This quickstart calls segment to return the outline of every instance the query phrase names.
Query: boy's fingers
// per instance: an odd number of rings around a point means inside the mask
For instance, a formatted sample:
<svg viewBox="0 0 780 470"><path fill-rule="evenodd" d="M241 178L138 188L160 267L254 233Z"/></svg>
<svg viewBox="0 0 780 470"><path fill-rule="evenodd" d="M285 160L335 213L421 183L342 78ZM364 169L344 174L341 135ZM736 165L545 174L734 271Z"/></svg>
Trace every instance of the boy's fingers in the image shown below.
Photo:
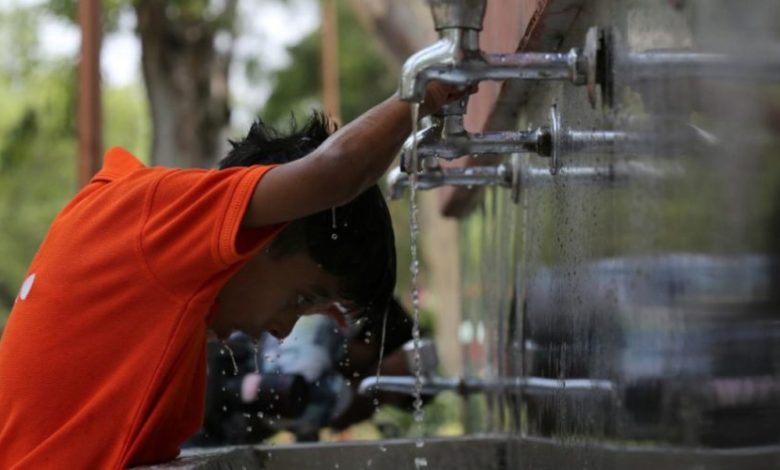
<svg viewBox="0 0 780 470"><path fill-rule="evenodd" d="M336 321L337 325L343 330L349 326L348 318L349 310L346 306L339 302L332 302L326 309L324 313L329 317Z"/></svg>

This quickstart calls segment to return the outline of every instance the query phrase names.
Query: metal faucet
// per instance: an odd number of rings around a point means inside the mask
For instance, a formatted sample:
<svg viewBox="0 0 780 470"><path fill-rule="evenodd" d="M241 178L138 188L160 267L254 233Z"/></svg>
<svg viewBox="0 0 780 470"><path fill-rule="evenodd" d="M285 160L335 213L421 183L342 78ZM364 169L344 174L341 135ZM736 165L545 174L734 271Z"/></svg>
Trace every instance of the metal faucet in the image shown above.
<svg viewBox="0 0 780 470"><path fill-rule="evenodd" d="M619 39L619 34L612 29L593 27L588 30L582 47L559 53L527 52L500 54L487 54L480 49L479 38L486 7L486 0L429 0L436 29L440 38L436 43L415 53L407 60L402 69L399 91L400 99L412 102L422 102L428 81L435 80L466 87L485 80L567 80L576 85L586 85L589 102L595 107L597 99L597 87L601 92L601 102L611 108L615 98L615 75L621 75L637 80L703 77L710 79L725 79L775 81L780 78L780 56L775 52L753 51L749 54L740 55L684 50L631 52Z"/></svg>
<svg viewBox="0 0 780 470"><path fill-rule="evenodd" d="M520 131L499 131L479 133L468 133L462 127L462 115L432 115L431 125L417 133L418 187L425 190L447 185L458 186L492 186L513 187L527 183L528 178L539 179L544 170L532 168L518 178L519 170L514 163L503 162L497 166L475 166L463 168L441 168L437 159L441 158L449 160L466 155L512 155L522 153L530 153L550 158L549 174L556 175L562 167L561 155L607 153L617 150L639 154L656 153L671 155L707 151L721 144L721 139L690 123L681 122L670 132L660 135L652 131L586 130L571 129L563 125L557 106L551 106L548 124L532 130ZM400 168L390 172L387 180L392 199L400 198L404 188L409 186L408 178L400 172L411 172L414 139L410 137L402 147ZM565 175L569 179L592 173L596 175L605 173L604 169L594 168L590 171L581 167L572 167ZM618 178L623 174L622 168L630 166L619 164L609 166L610 180ZM625 175L636 175L635 170L627 169Z"/></svg>
<svg viewBox="0 0 780 470"><path fill-rule="evenodd" d="M521 131L507 131L470 133L465 130L463 123L463 102L446 105L440 112L431 117L432 125L416 133L418 167L430 157L452 160L466 155L497 155L521 152L529 152L544 156L552 156L550 129L542 127L535 130ZM410 136L401 149L401 167L406 171L411 170L414 141Z"/></svg>
<svg viewBox="0 0 780 470"><path fill-rule="evenodd" d="M542 79L569 80L576 84L586 84L588 69L582 49L575 48L566 53L535 53L487 54L480 50L479 38L487 0L429 0L436 29L440 37L439 41L411 56L403 66L399 91L401 99L413 102L421 102L424 96L427 83L432 80L438 80L454 85L469 86L483 80L506 80L519 79L538 80Z"/></svg>
<svg viewBox="0 0 780 470"><path fill-rule="evenodd" d="M497 155L519 153L531 153L544 157L550 157L550 173L555 175L561 166L560 155L563 151L584 153L609 152L615 145L641 141L639 134L619 131L580 131L563 128L557 106L551 106L549 125L526 131L498 131L475 133L468 133L463 126L463 116L459 113L461 104L455 103L443 110L441 114L432 117L431 126L419 131L416 136L418 164L418 168L413 168L414 139L410 137L403 146L401 152L401 169L406 172L423 170L419 181L427 181L429 185L440 180L440 174L434 172L426 177L425 171L438 168L437 164L429 163L436 158L450 160L467 155ZM497 171L489 171L471 170L488 177L487 184L502 185L493 178ZM454 172L450 173L456 185L471 185L467 182L457 183L464 175Z"/></svg>
<svg viewBox="0 0 780 470"><path fill-rule="evenodd" d="M598 393L612 393L616 391L613 382L607 380L587 379L554 379L538 377L522 377L500 378L486 380L477 378L447 378L436 375L435 370L439 364L434 342L424 339L418 341L418 348L414 347L413 340L406 343L403 347L410 370L414 370L418 365L420 372L419 377L411 376L374 376L363 379L358 390L360 394L367 395L376 392L392 392L413 395L418 389L421 395L434 395L444 391L452 391L464 396L476 393L513 393L536 394L583 393L587 394Z"/></svg>
<svg viewBox="0 0 780 470"><path fill-rule="evenodd" d="M444 186L486 187L493 186L511 189L511 200L518 203L521 189L547 187L553 185L555 180L547 168L531 167L521 169L517 157L494 166L476 166L461 168L426 168L417 175L417 189L428 190ZM614 187L638 180L646 181L661 180L681 175L685 172L678 162L669 162L663 165L653 165L639 161L618 161L596 166L567 166L560 176L566 179L568 185L602 185L607 184ZM402 198L404 192L410 185L409 175L396 166L387 176L387 185L391 199L396 200Z"/></svg>
<svg viewBox="0 0 780 470"><path fill-rule="evenodd" d="M442 168L438 165L433 168L427 168L418 174L417 189L428 190L444 186L454 186L475 187L494 186L512 188L512 169L510 165L503 163L495 166L478 166L459 168ZM396 200L401 198L405 189L410 186L409 175L399 167L394 167L387 176L387 185L389 189L391 199Z"/></svg>

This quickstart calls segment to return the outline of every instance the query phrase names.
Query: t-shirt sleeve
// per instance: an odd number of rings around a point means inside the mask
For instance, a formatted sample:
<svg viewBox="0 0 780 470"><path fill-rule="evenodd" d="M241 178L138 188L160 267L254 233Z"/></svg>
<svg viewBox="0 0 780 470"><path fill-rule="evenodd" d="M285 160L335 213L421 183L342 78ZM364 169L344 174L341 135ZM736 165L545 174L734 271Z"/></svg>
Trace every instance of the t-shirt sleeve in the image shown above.
<svg viewBox="0 0 780 470"><path fill-rule="evenodd" d="M263 177L274 166L253 166L220 170L173 170L165 172L150 192L141 237L141 248L150 270L167 288L177 293L190 292L219 273L252 256L278 233L284 225L276 225L252 229L241 228L241 222L257 185Z"/></svg>

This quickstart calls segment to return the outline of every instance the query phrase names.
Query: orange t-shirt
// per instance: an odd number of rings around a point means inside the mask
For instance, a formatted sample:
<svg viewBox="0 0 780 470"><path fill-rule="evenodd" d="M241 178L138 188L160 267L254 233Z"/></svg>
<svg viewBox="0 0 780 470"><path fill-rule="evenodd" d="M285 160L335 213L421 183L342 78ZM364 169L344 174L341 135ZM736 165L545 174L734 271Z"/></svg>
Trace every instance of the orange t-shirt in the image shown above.
<svg viewBox="0 0 780 470"><path fill-rule="evenodd" d="M282 226L245 230L238 228L255 187L270 166L241 167L222 170L180 170L145 167L129 153L116 147L107 153L103 169L57 216L33 261L18 296L0 344L0 469L72 468L107 469L165 461L177 457L179 444L196 431L202 420L206 374L205 345L209 315L216 296L228 278L276 235Z"/></svg>

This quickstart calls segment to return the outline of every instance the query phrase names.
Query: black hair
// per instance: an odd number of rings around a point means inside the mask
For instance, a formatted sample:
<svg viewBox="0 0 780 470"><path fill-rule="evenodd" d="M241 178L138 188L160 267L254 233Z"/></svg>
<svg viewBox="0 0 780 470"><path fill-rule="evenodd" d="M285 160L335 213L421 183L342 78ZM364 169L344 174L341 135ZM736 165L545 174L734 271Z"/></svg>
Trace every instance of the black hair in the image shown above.
<svg viewBox="0 0 780 470"><path fill-rule="evenodd" d="M395 243L389 211L384 196L375 184L347 204L320 212L292 221L271 243L270 250L273 255L280 256L303 252L339 280L340 294L371 312L383 311L391 300L396 280L396 260ZM226 157L219 162L219 169L260 164L284 164L306 156L328 138L335 126L322 113L314 112L301 128L291 117L290 132L283 134L259 119L255 121L244 139L230 142L232 148Z"/></svg>

